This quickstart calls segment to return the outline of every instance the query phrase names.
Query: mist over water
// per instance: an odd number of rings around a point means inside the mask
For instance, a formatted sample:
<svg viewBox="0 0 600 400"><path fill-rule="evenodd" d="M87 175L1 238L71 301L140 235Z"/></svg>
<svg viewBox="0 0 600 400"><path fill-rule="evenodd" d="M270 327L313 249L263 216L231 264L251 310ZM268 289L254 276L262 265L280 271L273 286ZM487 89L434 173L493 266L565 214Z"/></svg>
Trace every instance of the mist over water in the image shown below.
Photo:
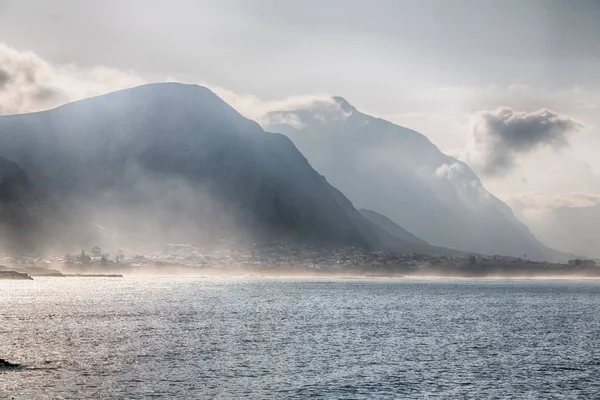
<svg viewBox="0 0 600 400"><path fill-rule="evenodd" d="M291 279L168 277L127 277L123 279L37 278L33 281L0 281L0 355L27 367L20 371L0 371L0 398L31 399L70 398L141 399L151 396L169 398L301 398L311 397L372 399L377 398L593 398L600 389L596 378L600 372L600 320L600 283L596 281L490 280Z"/></svg>

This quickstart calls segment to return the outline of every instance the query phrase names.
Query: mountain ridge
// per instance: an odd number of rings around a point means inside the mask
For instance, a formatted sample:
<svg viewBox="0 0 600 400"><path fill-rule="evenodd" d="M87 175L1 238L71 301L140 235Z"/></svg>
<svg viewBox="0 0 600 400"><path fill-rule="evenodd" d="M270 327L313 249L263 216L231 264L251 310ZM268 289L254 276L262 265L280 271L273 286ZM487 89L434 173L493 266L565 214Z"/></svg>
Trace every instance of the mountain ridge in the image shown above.
<svg viewBox="0 0 600 400"><path fill-rule="evenodd" d="M346 194L357 207L373 210L384 215L400 226L435 246L453 248L467 252L527 257L536 260L565 260L568 255L555 251L540 243L523 223L516 218L509 207L486 190L477 176L466 163L443 153L425 136L415 131L360 112L343 98L337 96L326 102L294 110L274 111L266 114L263 124L266 130L283 133L290 137L315 168Z"/></svg>
<svg viewBox="0 0 600 400"><path fill-rule="evenodd" d="M361 215L348 199L317 173L288 137L277 133L265 132L257 123L246 118L208 89L195 85L163 83L145 85L71 103L43 112L0 117L0 156L8 155L26 170L33 181L70 211L73 219L85 219L110 231L127 233L113 236L134 238L143 231L181 239L205 240L232 235L254 238L277 238L281 240L303 240L332 245L380 246L385 234ZM142 242L153 239L149 234L136 240ZM395 248L404 248L399 242Z"/></svg>

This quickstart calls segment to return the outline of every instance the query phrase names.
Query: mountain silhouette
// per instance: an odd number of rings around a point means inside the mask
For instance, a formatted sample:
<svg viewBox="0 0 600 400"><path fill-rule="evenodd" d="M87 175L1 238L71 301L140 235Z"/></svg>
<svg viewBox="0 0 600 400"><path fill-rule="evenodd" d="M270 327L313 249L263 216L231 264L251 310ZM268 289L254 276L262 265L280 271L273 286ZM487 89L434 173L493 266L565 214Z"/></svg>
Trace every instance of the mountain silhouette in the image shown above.
<svg viewBox="0 0 600 400"><path fill-rule="evenodd" d="M154 246L168 241L181 240L201 242L225 238L249 240L273 240L339 246L385 247L400 250L430 250L428 246L404 243L372 223L354 208L351 202L314 170L288 137L277 133L267 133L255 122L245 118L207 88L173 83L146 85L68 104L49 111L0 117L0 156L10 157L25 170L34 184L52 197L61 208L83 233L69 235L86 240L132 241Z"/></svg>

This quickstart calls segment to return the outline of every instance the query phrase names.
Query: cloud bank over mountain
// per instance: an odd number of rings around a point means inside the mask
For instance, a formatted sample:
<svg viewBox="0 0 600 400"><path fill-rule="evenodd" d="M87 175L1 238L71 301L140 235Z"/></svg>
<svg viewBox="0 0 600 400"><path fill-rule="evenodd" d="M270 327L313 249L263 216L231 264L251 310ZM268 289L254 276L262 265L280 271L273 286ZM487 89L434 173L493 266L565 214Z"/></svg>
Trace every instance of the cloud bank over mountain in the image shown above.
<svg viewBox="0 0 600 400"><path fill-rule="evenodd" d="M258 121L262 125L270 124L268 112L276 110L317 107L322 108L339 109L339 105L327 94L301 95L269 100L260 98L254 95L238 93L221 87L212 85L208 83L203 83L202 85L209 88L225 101L230 104L243 115L248 118ZM298 121L289 120L286 123L296 124Z"/></svg>
<svg viewBox="0 0 600 400"><path fill-rule="evenodd" d="M116 90L135 86L145 83L145 80L138 76L133 72L126 72L113 68L101 66L90 68L81 68L74 65L54 65L44 60L32 52L19 51L0 42L0 114L17 114L50 109L68 102L83 99L91 96L103 94Z"/></svg>
<svg viewBox="0 0 600 400"><path fill-rule="evenodd" d="M476 113L473 117L471 123L472 127L466 157L467 161L484 174L493 175L505 173L514 167L519 156L530 152L542 146L549 146L556 150L568 145L568 136L584 126L579 122L550 110L543 109L532 112L517 111L507 107L503 107L492 111L486 110Z"/></svg>
<svg viewBox="0 0 600 400"><path fill-rule="evenodd" d="M146 79L132 71L127 71L105 66L95 66L91 68L82 68L73 64L59 65L48 62L33 52L19 50L0 42L0 114L19 114L47 110L71 102L149 83ZM327 104L334 108L338 106L329 94L318 94L291 96L286 98L265 100L250 94L242 94L207 83L201 84L210 89L248 118L260 121L269 111L281 109L293 109L315 104L321 107ZM168 76L163 81L177 81L176 77Z"/></svg>

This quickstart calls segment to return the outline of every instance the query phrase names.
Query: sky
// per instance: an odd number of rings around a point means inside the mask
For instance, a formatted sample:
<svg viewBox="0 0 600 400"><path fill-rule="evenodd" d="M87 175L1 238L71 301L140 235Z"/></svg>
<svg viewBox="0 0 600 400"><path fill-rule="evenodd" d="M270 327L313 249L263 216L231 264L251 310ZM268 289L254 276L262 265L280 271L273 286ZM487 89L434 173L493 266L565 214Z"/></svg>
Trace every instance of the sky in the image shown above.
<svg viewBox="0 0 600 400"><path fill-rule="evenodd" d="M536 220L558 207L600 205L600 0L507 0L497 3L474 0L439 1L237 0L204 1L108 0L103 2L0 0L0 113L8 114L48 108L66 102L148 82L171 80L206 85L248 117L259 120L265 112L294 106L324 96L340 95L362 111L422 132L443 151L465 160L476 170L486 188L508 203L535 230Z"/></svg>

